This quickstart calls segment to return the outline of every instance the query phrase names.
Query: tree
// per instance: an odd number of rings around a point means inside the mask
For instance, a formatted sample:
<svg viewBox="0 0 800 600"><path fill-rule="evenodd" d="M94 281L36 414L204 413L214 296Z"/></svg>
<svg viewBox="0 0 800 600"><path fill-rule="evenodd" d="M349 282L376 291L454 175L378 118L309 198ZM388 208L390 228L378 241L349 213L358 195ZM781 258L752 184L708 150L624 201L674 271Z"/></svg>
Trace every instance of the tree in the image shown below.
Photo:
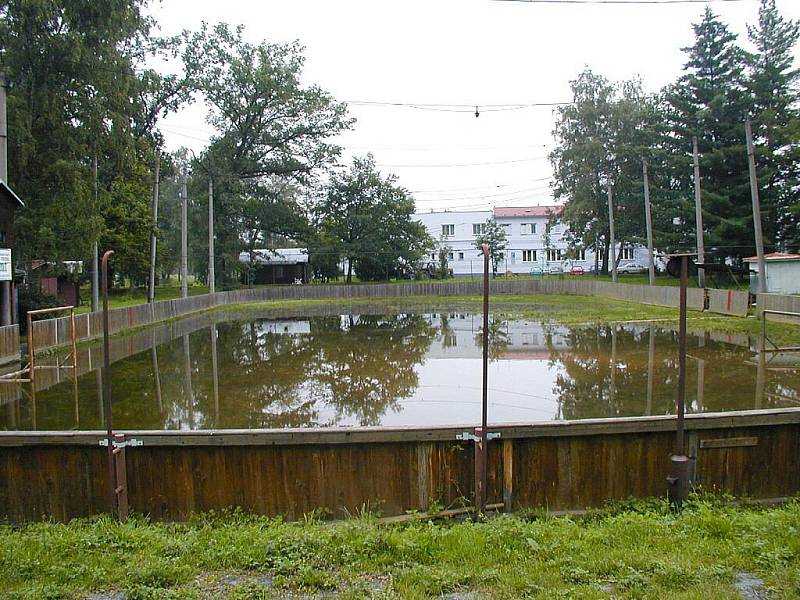
<svg viewBox="0 0 800 600"><path fill-rule="evenodd" d="M758 26L748 26L749 38L757 50L747 58L750 72L747 85L753 100L753 128L757 143L757 161L763 226L767 238L772 238L781 243L796 244L800 243L800 179L800 147L797 134L800 129L797 86L800 79L800 71L794 68L794 51L800 36L800 23L782 18L778 12L774 0L761 0Z"/></svg>
<svg viewBox="0 0 800 600"><path fill-rule="evenodd" d="M681 78L666 90L667 112L674 152L673 171L676 186L686 198L693 198L693 186L691 162L692 136L697 136L701 158L702 197L706 247L719 258L730 256L740 258L754 253L752 214L749 190L747 156L744 135L744 121L752 106L745 87L746 55L736 43L736 35L707 7L701 22L693 25L695 40L693 45L683 49L688 58Z"/></svg>
<svg viewBox="0 0 800 600"><path fill-rule="evenodd" d="M665 170L657 168L660 164L659 141L663 134L664 118L657 98L644 94L639 79L615 84L586 68L571 84L574 103L559 107L554 132L556 147L550 156L554 169L554 197L566 201L558 218L568 225L568 240L573 251L593 246L602 258L601 272L608 272L609 243L608 186L612 186L615 198L615 210L622 218L617 219L616 236L617 244L642 242L645 236L642 171L642 160L647 160L653 167L651 177L662 186L654 186L653 202L662 210L654 212L656 225L671 220L669 207L673 201L665 194L659 195L658 189L669 189ZM664 236L657 236L656 243L662 247L670 244ZM670 227L654 227L657 231L670 232Z"/></svg>
<svg viewBox="0 0 800 600"><path fill-rule="evenodd" d="M482 250L482 244L488 244L493 273L496 274L498 269L498 264L504 259L507 237L505 229L492 218L489 218L484 225L480 234L476 237L475 246L478 250Z"/></svg>
<svg viewBox="0 0 800 600"><path fill-rule="evenodd" d="M335 241L343 257L347 259L347 282L351 283L353 268L363 280L377 280L402 274L413 269L433 245L433 241L422 224L411 218L415 210L413 199L404 188L395 185L396 176L382 177L371 154L363 158L355 158L349 171L332 175L327 193L314 209L321 228L330 239Z"/></svg>
<svg viewBox="0 0 800 600"><path fill-rule="evenodd" d="M450 271L448 262L449 256L453 251L453 247L446 243L442 237L439 247L438 255L439 263L439 274L441 278L448 278Z"/></svg>
<svg viewBox="0 0 800 600"><path fill-rule="evenodd" d="M205 152L194 161L194 171L203 174L199 183L198 208L207 210L207 180L209 175L214 181L217 251L230 264L238 264L238 253L277 236L293 239L305 237L308 231L305 215L297 199L315 180L317 173L330 167L341 150L329 139L351 127L353 121L346 116L346 107L317 86L302 86L303 48L297 43L252 45L243 40L242 27L232 30L224 23L188 35L183 54L184 70L210 109L209 122L217 132ZM223 281L231 281L237 273L223 262L218 270ZM199 231L207 231L207 226L198 218ZM204 259L198 262L198 268L204 268Z"/></svg>

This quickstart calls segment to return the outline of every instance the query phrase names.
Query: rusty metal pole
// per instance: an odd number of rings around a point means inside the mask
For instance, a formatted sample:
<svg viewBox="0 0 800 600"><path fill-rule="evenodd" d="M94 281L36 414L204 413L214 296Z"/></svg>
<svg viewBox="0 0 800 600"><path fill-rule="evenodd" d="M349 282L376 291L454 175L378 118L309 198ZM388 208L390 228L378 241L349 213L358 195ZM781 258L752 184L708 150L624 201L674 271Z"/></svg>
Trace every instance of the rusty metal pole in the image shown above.
<svg viewBox="0 0 800 600"><path fill-rule="evenodd" d="M103 317L103 346L104 350L103 375L103 398L107 436L108 480L111 511L112 516L117 512L117 490L113 427L111 396L110 359L109 323L108 308L108 261L114 250L108 250L103 254L101 263L102 275Z"/></svg>
<svg viewBox="0 0 800 600"><path fill-rule="evenodd" d="M483 328L482 385L481 426L476 429L475 456L475 485L476 489L475 500L476 514L481 515L484 511L487 498L487 475L488 453L487 427L488 417L488 365L489 343L489 267L490 253L488 245L482 245L484 267L483 286Z"/></svg>
<svg viewBox="0 0 800 600"><path fill-rule="evenodd" d="M671 471L668 480L669 485L668 496L672 504L679 508L688 496L688 482L689 460L685 454L684 445L684 427L686 372L687 337L687 298L688 276L688 256L684 255L680 257L680 303L679 326L679 366L677 408L676 441L675 453L671 458Z"/></svg>
<svg viewBox="0 0 800 600"><path fill-rule="evenodd" d="M27 318L27 337L29 361L29 377L32 389L35 393L35 354L33 340L33 324L32 317L29 310L26 316Z"/></svg>

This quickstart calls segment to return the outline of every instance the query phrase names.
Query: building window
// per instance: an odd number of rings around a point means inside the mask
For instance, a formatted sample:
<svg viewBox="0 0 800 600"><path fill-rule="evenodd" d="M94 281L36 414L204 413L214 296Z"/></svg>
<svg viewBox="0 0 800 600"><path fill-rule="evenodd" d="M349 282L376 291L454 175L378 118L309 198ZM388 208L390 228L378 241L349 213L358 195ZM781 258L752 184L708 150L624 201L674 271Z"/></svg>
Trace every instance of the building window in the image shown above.
<svg viewBox="0 0 800 600"><path fill-rule="evenodd" d="M537 262L537 250L522 250L522 258L523 262Z"/></svg>
<svg viewBox="0 0 800 600"><path fill-rule="evenodd" d="M455 225L453 224L443 224L442 227L442 236L445 237L450 237L454 236L454 231Z"/></svg>
<svg viewBox="0 0 800 600"><path fill-rule="evenodd" d="M556 262L562 260L562 249L547 249L547 262Z"/></svg>
<svg viewBox="0 0 800 600"><path fill-rule="evenodd" d="M536 223L521 223L521 228L520 235L532 235L536 233Z"/></svg>
<svg viewBox="0 0 800 600"><path fill-rule="evenodd" d="M464 259L464 254L463 252L459 252L458 255L458 259L459 261L463 261Z"/></svg>
<svg viewBox="0 0 800 600"><path fill-rule="evenodd" d="M586 250L587 249L583 248L579 250L578 249L577 254L578 260L583 261L587 260L586 259Z"/></svg>
<svg viewBox="0 0 800 600"><path fill-rule="evenodd" d="M633 260L634 256L634 249L631 247L622 247L621 250L621 259L624 260Z"/></svg>
<svg viewBox="0 0 800 600"><path fill-rule="evenodd" d="M485 223L473 223L472 229L473 231L473 235L481 235L485 233L486 225Z"/></svg>
<svg viewBox="0 0 800 600"><path fill-rule="evenodd" d="M435 253L432 253L431 255L431 259L432 261L436 261L436 257Z"/></svg>
<svg viewBox="0 0 800 600"><path fill-rule="evenodd" d="M454 254L453 252L449 252L448 255L448 260L454 260Z"/></svg>

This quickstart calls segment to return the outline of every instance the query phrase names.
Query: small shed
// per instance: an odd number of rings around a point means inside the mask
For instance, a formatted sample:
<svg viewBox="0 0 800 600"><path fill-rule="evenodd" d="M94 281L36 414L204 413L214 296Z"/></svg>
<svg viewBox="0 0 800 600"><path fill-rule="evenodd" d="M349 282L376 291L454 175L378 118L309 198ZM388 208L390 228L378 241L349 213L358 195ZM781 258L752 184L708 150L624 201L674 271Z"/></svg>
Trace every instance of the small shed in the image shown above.
<svg viewBox="0 0 800 600"><path fill-rule="evenodd" d="M41 292L53 296L66 305L79 306L81 302L79 278L83 270L83 261L62 261L58 264L40 260L33 260L31 264L32 279L36 284Z"/></svg>
<svg viewBox="0 0 800 600"><path fill-rule="evenodd" d="M800 294L800 254L793 254L776 252L765 255L766 289L767 293L790 294ZM743 259L749 265L750 277L750 291L758 294L759 288L758 258L754 256Z"/></svg>
<svg viewBox="0 0 800 600"><path fill-rule="evenodd" d="M289 284L308 281L308 268L309 256L306 248L285 248L281 249L255 249L251 258L250 252L245 251L240 253L239 258L240 263L247 265L252 265L252 270L249 275L251 284Z"/></svg>

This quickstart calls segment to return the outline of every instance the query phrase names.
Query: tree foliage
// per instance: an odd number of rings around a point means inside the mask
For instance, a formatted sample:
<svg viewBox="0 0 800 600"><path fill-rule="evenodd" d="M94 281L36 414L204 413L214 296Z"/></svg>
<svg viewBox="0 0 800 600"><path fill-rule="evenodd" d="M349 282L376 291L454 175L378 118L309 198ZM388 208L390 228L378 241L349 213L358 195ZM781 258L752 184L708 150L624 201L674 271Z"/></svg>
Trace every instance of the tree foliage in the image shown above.
<svg viewBox="0 0 800 600"><path fill-rule="evenodd" d="M478 250L482 250L482 245L485 244L489 247L489 252L493 273L497 273L499 264L504 260L507 241L507 235L504 227L497 223L493 218L489 218L481 229L481 233L476 236L475 242L475 246Z"/></svg>
<svg viewBox="0 0 800 600"><path fill-rule="evenodd" d="M422 224L411 218L415 211L413 200L406 190L396 185L396 176L383 177L377 169L373 157L368 155L363 158L356 157L349 171L333 173L327 194L315 207L320 228L335 245L329 248L347 261L347 282L352 281L353 269L362 280L378 280L411 273L433 245L433 241Z"/></svg>

